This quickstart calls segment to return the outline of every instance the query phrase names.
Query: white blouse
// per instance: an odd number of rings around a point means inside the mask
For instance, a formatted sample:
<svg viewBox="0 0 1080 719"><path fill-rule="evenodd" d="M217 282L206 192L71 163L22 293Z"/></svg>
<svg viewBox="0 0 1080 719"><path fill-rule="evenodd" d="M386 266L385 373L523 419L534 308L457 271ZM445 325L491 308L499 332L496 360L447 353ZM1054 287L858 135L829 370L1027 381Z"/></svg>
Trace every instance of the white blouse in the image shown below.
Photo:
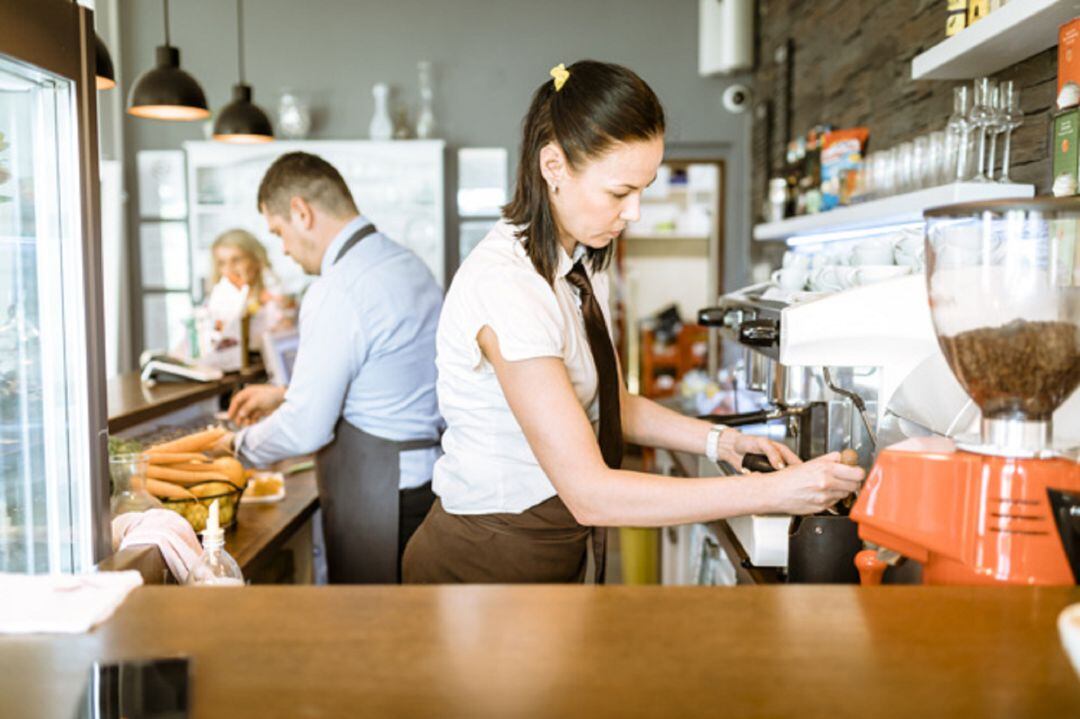
<svg viewBox="0 0 1080 719"><path fill-rule="evenodd" d="M442 439L444 454L434 466L433 489L448 512L455 514L520 513L557 493L540 466L509 406L491 364L483 356L476 337L485 324L496 334L502 356L510 362L546 356L562 358L578 399L597 432L599 421L596 368L588 345L578 294L565 277L585 252L583 245L576 248L574 261L561 250L554 288L535 269L515 231L516 227L503 220L472 250L455 275L444 302L436 339L437 391L439 407L447 427ZM609 281L605 273L594 276L588 262L584 261L596 298L603 309L610 334Z"/></svg>

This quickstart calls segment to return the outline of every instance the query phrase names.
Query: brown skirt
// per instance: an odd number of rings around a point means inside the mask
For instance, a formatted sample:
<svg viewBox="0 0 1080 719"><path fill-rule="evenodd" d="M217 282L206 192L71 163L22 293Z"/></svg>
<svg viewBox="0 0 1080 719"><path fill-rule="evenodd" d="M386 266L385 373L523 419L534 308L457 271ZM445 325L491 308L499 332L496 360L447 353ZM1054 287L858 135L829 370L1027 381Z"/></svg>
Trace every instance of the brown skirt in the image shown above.
<svg viewBox="0 0 1080 719"><path fill-rule="evenodd" d="M446 512L438 499L432 506L424 521L408 543L403 560L403 583L583 583L586 571L588 541L592 530L579 524L560 499L555 496L519 514L504 513L477 515L456 515Z"/></svg>

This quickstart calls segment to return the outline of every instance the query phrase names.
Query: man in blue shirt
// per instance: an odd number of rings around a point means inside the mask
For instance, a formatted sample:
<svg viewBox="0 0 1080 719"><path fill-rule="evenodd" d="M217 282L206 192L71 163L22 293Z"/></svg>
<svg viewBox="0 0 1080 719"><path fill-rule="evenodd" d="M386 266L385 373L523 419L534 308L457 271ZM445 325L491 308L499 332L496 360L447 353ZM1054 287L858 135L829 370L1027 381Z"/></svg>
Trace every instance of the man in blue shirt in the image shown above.
<svg viewBox="0 0 1080 719"><path fill-rule="evenodd" d="M288 388L253 385L235 395L229 409L230 417L245 427L232 440L235 453L254 466L317 451L318 482L331 583L385 583L399 581L401 551L434 500L430 484L443 424L436 401L435 335L443 294L428 268L414 253L384 236L360 213L340 173L320 156L294 151L278 158L267 171L258 190L258 204L271 232L281 238L285 251L309 274L318 275L305 294L299 316L300 343Z"/></svg>

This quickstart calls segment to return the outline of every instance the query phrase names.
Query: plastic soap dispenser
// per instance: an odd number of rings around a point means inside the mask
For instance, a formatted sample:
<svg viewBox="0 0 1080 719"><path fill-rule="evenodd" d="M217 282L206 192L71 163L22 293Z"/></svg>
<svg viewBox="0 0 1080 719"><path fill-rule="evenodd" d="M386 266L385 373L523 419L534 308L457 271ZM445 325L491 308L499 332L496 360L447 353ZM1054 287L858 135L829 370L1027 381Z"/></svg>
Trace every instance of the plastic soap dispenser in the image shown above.
<svg viewBox="0 0 1080 719"><path fill-rule="evenodd" d="M186 582L189 585L216 586L243 586L244 582L242 573L237 563L227 552L224 547L224 531L220 526L218 500L214 500L210 508L206 528L203 532L203 552L199 559L189 572Z"/></svg>

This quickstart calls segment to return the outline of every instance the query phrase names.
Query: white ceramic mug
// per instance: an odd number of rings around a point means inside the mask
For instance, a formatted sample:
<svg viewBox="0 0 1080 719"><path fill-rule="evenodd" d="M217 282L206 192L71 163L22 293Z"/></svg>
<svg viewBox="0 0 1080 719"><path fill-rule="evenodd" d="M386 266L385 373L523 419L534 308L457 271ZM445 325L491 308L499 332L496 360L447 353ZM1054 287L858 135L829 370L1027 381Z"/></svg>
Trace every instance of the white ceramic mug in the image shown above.
<svg viewBox="0 0 1080 719"><path fill-rule="evenodd" d="M852 284L855 286L863 286L910 274L912 268L908 266L878 265L878 266L867 265L853 268Z"/></svg>
<svg viewBox="0 0 1080 719"><path fill-rule="evenodd" d="M893 248L892 241L886 237L871 237L860 241L854 248L852 252L852 265L891 265L893 261Z"/></svg>
<svg viewBox="0 0 1080 719"><path fill-rule="evenodd" d="M843 290L852 286L855 268L838 265L829 265L820 268L813 273L810 279L810 286L814 291L833 292Z"/></svg>
<svg viewBox="0 0 1080 719"><path fill-rule="evenodd" d="M802 290L806 285L809 275L809 270L805 268L795 267L784 267L773 272L771 278L773 282L783 289L794 291Z"/></svg>
<svg viewBox="0 0 1080 719"><path fill-rule="evenodd" d="M784 253L782 261L782 268L796 268L806 270L810 269L811 261L811 255L803 253L799 253L790 250Z"/></svg>

